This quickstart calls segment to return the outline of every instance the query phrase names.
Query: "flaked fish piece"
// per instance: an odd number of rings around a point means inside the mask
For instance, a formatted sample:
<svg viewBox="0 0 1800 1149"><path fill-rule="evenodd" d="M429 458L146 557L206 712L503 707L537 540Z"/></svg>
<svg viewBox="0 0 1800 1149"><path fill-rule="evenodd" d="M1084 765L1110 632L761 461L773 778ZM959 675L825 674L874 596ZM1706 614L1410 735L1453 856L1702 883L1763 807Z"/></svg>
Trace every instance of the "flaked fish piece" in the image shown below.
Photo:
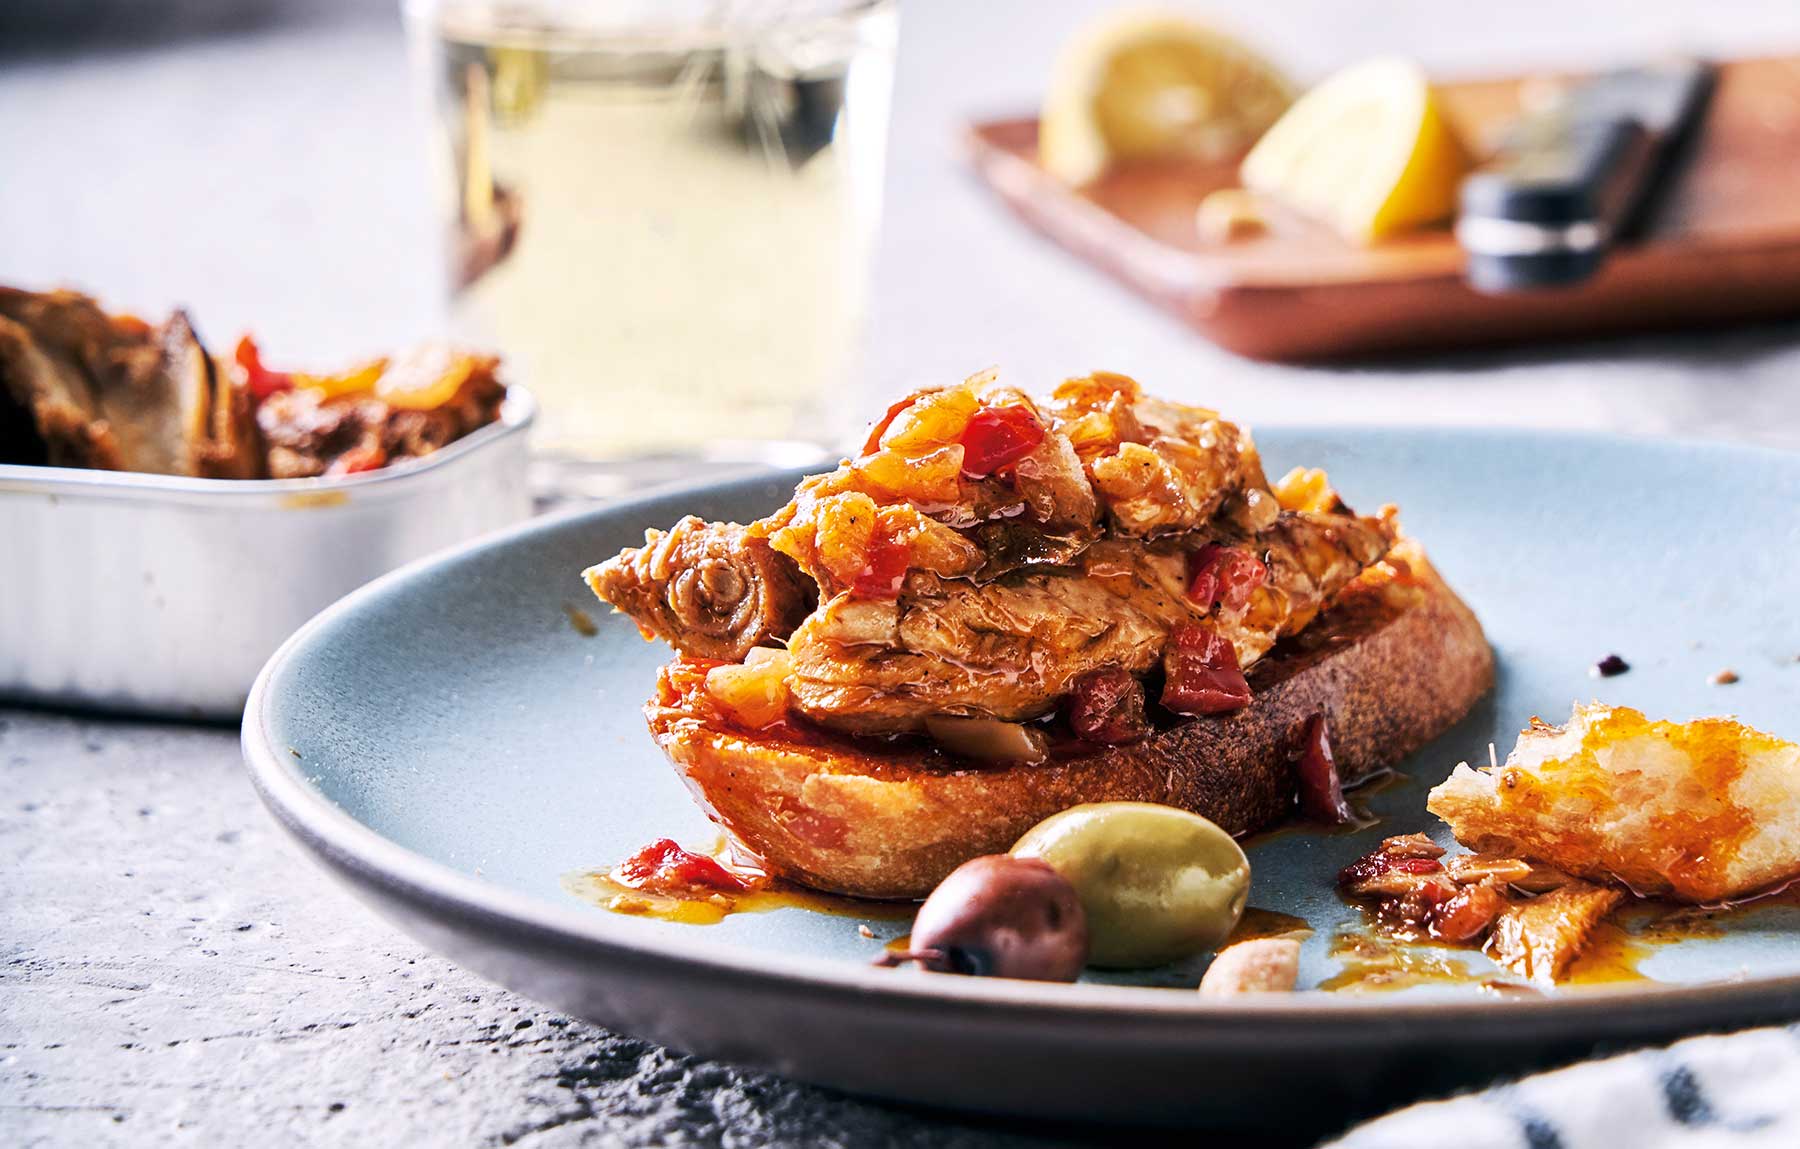
<svg viewBox="0 0 1800 1149"><path fill-rule="evenodd" d="M737 661L756 646L786 641L792 657L788 697L798 714L832 730L862 734L916 733L944 717L1026 721L1052 712L1088 674L1143 675L1164 666L1164 706L1179 714L1220 713L1250 700L1243 673L1284 637L1299 634L1352 582L1386 555L1399 534L1391 514L1356 517L1318 476L1292 509L1269 487L1251 437L1210 410L1147 397L1133 380L1105 372L1066 382L1041 405L987 372L952 387L918 392L895 404L856 458L801 483L788 505L745 527L687 520L587 572L594 593L685 655Z"/></svg>
<svg viewBox="0 0 1800 1149"><path fill-rule="evenodd" d="M248 391L229 370L217 360L202 353L198 365L204 372L205 389L209 397L201 430L202 442L195 455L198 474L208 478L240 480L266 477L267 465L265 445L257 424L255 406Z"/></svg>
<svg viewBox="0 0 1800 1149"><path fill-rule="evenodd" d="M67 358L51 355L38 345L28 327L0 314L0 384L16 414L9 411L9 460L58 466L120 469L123 465L109 426L101 420L90 386L80 366Z"/></svg>
<svg viewBox="0 0 1800 1149"><path fill-rule="evenodd" d="M1228 721L1182 721L1140 741L1040 763L976 762L913 739L878 745L828 736L787 722L751 727L725 714L710 683L717 667L679 659L664 667L646 714L652 734L691 793L714 821L763 861L768 872L824 890L877 898L920 898L969 856L1006 851L1030 826L1073 804L1101 801L1149 801L1195 811L1237 835L1287 816L1293 806L1293 770L1283 740L1322 710L1336 716L1331 732L1337 767L1347 784L1401 760L1451 725L1492 684L1492 659L1477 622L1421 555L1413 554L1402 595L1380 577L1358 578L1335 602L1315 645L1281 644L1251 672L1257 702Z"/></svg>
<svg viewBox="0 0 1800 1149"><path fill-rule="evenodd" d="M954 387L919 391L898 402L871 434L863 453L829 473L803 480L789 504L750 527L818 583L824 599L846 589L872 590L869 579L896 580L912 569L987 581L1021 567L1069 562L1101 534L1101 518L1093 486L1067 439L1055 431L1050 416L1023 392L997 384L990 371Z"/></svg>
<svg viewBox="0 0 1800 1149"><path fill-rule="evenodd" d="M186 312L178 309L154 333L160 354L155 382L126 393L103 394L102 403L115 426L130 424L140 452L159 458L169 473L218 477L248 477L230 466L246 445L241 426L224 413L216 422L213 417L218 379L214 361L201 343ZM232 437L224 440L216 437L216 433Z"/></svg>
<svg viewBox="0 0 1800 1149"><path fill-rule="evenodd" d="M1527 899L1515 899L1494 919L1486 950L1494 960L1531 981L1547 985L1560 980L1576 956L1583 950L1593 930L1627 895L1619 888L1575 882Z"/></svg>
<svg viewBox="0 0 1800 1149"><path fill-rule="evenodd" d="M1244 545L1263 557L1269 575L1240 610L1196 602L1189 594L1188 553L1176 547L1157 549L1140 542L1097 545L1074 568L1022 571L984 585L914 575L896 600L841 595L824 604L790 636L793 702L806 717L834 729L861 734L919 731L934 714L1024 720L1049 712L1083 674L1110 666L1143 675L1161 660L1172 630L1181 623L1203 621L1233 645L1239 668L1252 666L1283 636L1299 632L1348 584L1385 555L1394 539L1390 523L1346 515L1283 514L1273 527Z"/></svg>
<svg viewBox="0 0 1800 1149"><path fill-rule="evenodd" d="M1069 441L1089 473L1112 533L1125 537L1148 538L1194 530L1208 522L1232 497L1242 495L1253 505L1261 502L1271 516L1276 507L1251 436L1214 411L1146 396L1134 379L1113 373L1101 372L1063 382L1051 396L1057 431Z"/></svg>
<svg viewBox="0 0 1800 1149"><path fill-rule="evenodd" d="M203 474L213 378L211 361L183 311L156 327L131 317L108 315L90 298L71 291L30 292L0 287L0 381L16 406L31 418L48 464L177 475Z"/></svg>
<svg viewBox="0 0 1800 1149"><path fill-rule="evenodd" d="M433 344L335 376L264 371L252 341L244 338L229 363L210 356L185 312L178 310L157 326L130 315L108 315L92 298L70 291L33 292L0 286L0 459L10 462L228 479L290 478L357 473L428 454L497 419L507 389L497 376L497 359Z"/></svg>
<svg viewBox="0 0 1800 1149"><path fill-rule="evenodd" d="M688 515L667 531L647 530L645 543L584 571L583 578L598 597L633 619L647 639L661 638L685 656L739 662L753 648L783 641L814 607L814 587L791 562L737 524L711 524Z"/></svg>
<svg viewBox="0 0 1800 1149"><path fill-rule="evenodd" d="M1561 887L1575 880L1563 872L1529 862L1523 859L1484 854L1467 854L1446 859L1444 863L1446 873L1454 881L1465 883L1488 881L1502 884L1529 892L1540 892Z"/></svg>
<svg viewBox="0 0 1800 1149"><path fill-rule="evenodd" d="M1444 851L1422 833L1388 838L1380 847L1339 872L1339 887L1346 896L1373 903L1377 917L1386 928L1409 940L1429 939L1455 945L1480 945L1500 964L1544 985L1558 981L1585 944L1593 928L1626 896L1621 889L1586 882L1543 865L1492 855L1443 856Z"/></svg>
<svg viewBox="0 0 1800 1149"><path fill-rule="evenodd" d="M1615 880L1642 894L1705 904L1745 896L1800 877L1800 747L1722 717L1683 723L1650 720L1634 709L1594 704L1576 707L1568 724L1558 727L1534 719L1502 766L1474 769L1463 763L1428 796L1428 809L1448 822L1459 841L1477 851L1528 858L1595 881Z"/></svg>
<svg viewBox="0 0 1800 1149"><path fill-rule="evenodd" d="M755 633L760 641L783 638L799 620L786 614L795 570L813 582L819 602L843 595L892 605L910 576L928 576L925 585L988 584L1022 571L1064 572L1109 535L1126 545L1195 531L1219 515L1218 530L1245 537L1275 527L1281 512L1249 437L1210 410L1146 398L1133 380L1103 374L1065 383L1046 407L984 372L954 387L920 391L895 404L856 459L802 482L788 505L750 526L683 523L669 537L712 539L708 546L677 546L664 537L598 566L589 579L597 594L684 653L717 657L753 646L718 634ZM1308 537L1270 540L1292 558L1292 582L1317 584L1342 548L1312 532ZM1303 623L1323 604L1303 586L1279 612ZM741 556L726 564L740 580L714 588L722 553ZM746 617L715 608L712 588L725 592L720 601L749 604ZM679 567L690 560L712 563L715 573L683 574ZM766 589L748 586L772 569L783 581Z"/></svg>
<svg viewBox="0 0 1800 1149"><path fill-rule="evenodd" d="M954 387L919 391L900 401L873 431L862 454L830 473L803 481L789 505L751 527L820 584L822 599L853 587L864 568L924 571L986 582L1018 569L1069 564L1100 538L1149 539L1197 530L1230 505L1253 532L1270 525L1279 509L1249 435L1209 410L1145 397L1134 380L1105 373L1065 382L1045 405L983 372ZM879 524L874 516L903 510L914 517Z"/></svg>

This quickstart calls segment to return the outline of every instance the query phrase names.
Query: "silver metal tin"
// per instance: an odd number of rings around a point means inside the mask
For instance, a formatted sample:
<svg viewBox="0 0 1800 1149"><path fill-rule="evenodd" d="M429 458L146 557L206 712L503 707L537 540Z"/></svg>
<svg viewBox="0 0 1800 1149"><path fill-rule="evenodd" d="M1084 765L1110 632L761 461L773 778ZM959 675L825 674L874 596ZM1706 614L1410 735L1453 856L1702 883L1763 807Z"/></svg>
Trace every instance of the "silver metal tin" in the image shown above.
<svg viewBox="0 0 1800 1149"><path fill-rule="evenodd" d="M497 421L412 464L344 478L230 481L75 469L0 465L0 698L190 718L237 719L259 668L287 636L320 610L365 582L420 556L524 518L531 512L526 432L537 411L530 394L513 385Z"/></svg>

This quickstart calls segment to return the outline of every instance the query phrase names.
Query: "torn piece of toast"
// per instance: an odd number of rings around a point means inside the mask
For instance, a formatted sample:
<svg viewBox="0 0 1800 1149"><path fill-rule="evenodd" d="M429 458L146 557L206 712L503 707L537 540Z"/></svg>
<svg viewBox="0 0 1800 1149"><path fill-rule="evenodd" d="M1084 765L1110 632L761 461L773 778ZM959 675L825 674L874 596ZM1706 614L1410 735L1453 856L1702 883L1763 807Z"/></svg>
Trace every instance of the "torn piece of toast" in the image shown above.
<svg viewBox="0 0 1800 1149"><path fill-rule="evenodd" d="M1446 821L1459 841L1477 851L1527 857L1597 881L1616 880L1642 896L1664 896L1693 903L1713 903L1748 896L1800 877L1800 747L1721 717L1682 723L1649 720L1637 710L1594 704L1576 707L1568 725L1558 727L1534 719L1503 766L1474 769L1463 763L1429 795L1428 809Z"/></svg>
<svg viewBox="0 0 1800 1149"><path fill-rule="evenodd" d="M1456 722L1492 686L1492 655L1474 615L1413 546L1403 544L1394 564L1371 567L1301 636L1279 645L1247 672L1255 701L1244 710L1162 726L1142 741L1064 760L984 765L948 758L937 750L898 744L872 749L867 742L783 724L755 730L727 719L705 690L705 664L679 661L666 668L647 712L651 732L706 812L775 874L823 890L876 898L922 898L945 874L974 855L1006 851L1025 830L1048 815L1082 802L1128 800L1160 802L1201 813L1232 833L1247 833L1286 816L1295 802L1293 751L1310 717L1326 714L1338 769L1349 782L1396 763Z"/></svg>

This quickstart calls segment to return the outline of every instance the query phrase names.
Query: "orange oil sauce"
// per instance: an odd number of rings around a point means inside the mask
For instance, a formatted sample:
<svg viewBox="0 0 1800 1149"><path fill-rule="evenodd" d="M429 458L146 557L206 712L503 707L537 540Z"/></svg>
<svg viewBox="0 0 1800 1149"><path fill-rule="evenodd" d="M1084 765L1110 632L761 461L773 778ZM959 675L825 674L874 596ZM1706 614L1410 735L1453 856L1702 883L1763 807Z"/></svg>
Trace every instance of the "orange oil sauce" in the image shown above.
<svg viewBox="0 0 1800 1149"><path fill-rule="evenodd" d="M1312 934L1310 924L1302 917L1256 907L1247 907L1221 948L1244 941L1275 937L1298 937Z"/></svg>
<svg viewBox="0 0 1800 1149"><path fill-rule="evenodd" d="M1329 955L1342 963L1342 970L1321 982L1316 988L1324 991L1345 992L1386 992L1430 984L1478 984L1486 976L1472 972L1466 962L1375 933L1354 930L1339 935L1333 940Z"/></svg>
<svg viewBox="0 0 1800 1149"><path fill-rule="evenodd" d="M877 920L907 920L914 914L916 904L867 900L825 894L773 880L745 892L718 892L705 896L679 897L644 892L615 883L602 871L572 873L563 879L563 887L569 892L610 912L690 925L713 925L736 913L760 913L795 908L836 916Z"/></svg>
<svg viewBox="0 0 1800 1149"><path fill-rule="evenodd" d="M1722 936L1728 931L1724 922L1746 911L1773 903L1800 906L1800 890L1790 889L1737 906L1707 909L1654 900L1630 902L1594 927L1581 950L1556 984L1560 987L1648 983L1656 980L1643 972L1640 965L1665 946L1691 939ZM1499 975L1471 970L1467 963L1418 946L1422 939L1383 927L1370 916L1368 928L1348 930L1334 941L1331 955L1344 961L1345 970L1321 983L1319 989L1360 991L1399 989L1426 983L1475 984L1500 992L1535 992L1535 988L1503 971Z"/></svg>

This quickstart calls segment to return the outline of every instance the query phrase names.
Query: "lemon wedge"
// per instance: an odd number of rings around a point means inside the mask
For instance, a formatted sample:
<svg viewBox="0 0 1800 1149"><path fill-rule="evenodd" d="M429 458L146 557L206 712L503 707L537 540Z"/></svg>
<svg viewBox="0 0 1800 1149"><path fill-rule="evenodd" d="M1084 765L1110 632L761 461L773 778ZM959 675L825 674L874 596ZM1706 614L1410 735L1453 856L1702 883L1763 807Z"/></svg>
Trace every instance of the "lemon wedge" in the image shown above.
<svg viewBox="0 0 1800 1149"><path fill-rule="evenodd" d="M1384 57L1357 64L1330 77L1303 95L1257 143L1244 160L1240 174L1246 188L1284 203L1301 213L1331 224L1348 239L1366 244L1407 229L1442 221L1454 214L1460 181L1470 168L1468 152L1441 111L1421 67L1409 60Z"/></svg>
<svg viewBox="0 0 1800 1149"><path fill-rule="evenodd" d="M1057 60L1040 122L1040 163L1061 181L1079 186L1096 178L1116 161L1181 156L1218 161L1240 154L1275 122L1292 100L1292 87L1274 66L1238 41L1184 15L1155 12L1126 12L1091 25L1072 38Z"/></svg>

